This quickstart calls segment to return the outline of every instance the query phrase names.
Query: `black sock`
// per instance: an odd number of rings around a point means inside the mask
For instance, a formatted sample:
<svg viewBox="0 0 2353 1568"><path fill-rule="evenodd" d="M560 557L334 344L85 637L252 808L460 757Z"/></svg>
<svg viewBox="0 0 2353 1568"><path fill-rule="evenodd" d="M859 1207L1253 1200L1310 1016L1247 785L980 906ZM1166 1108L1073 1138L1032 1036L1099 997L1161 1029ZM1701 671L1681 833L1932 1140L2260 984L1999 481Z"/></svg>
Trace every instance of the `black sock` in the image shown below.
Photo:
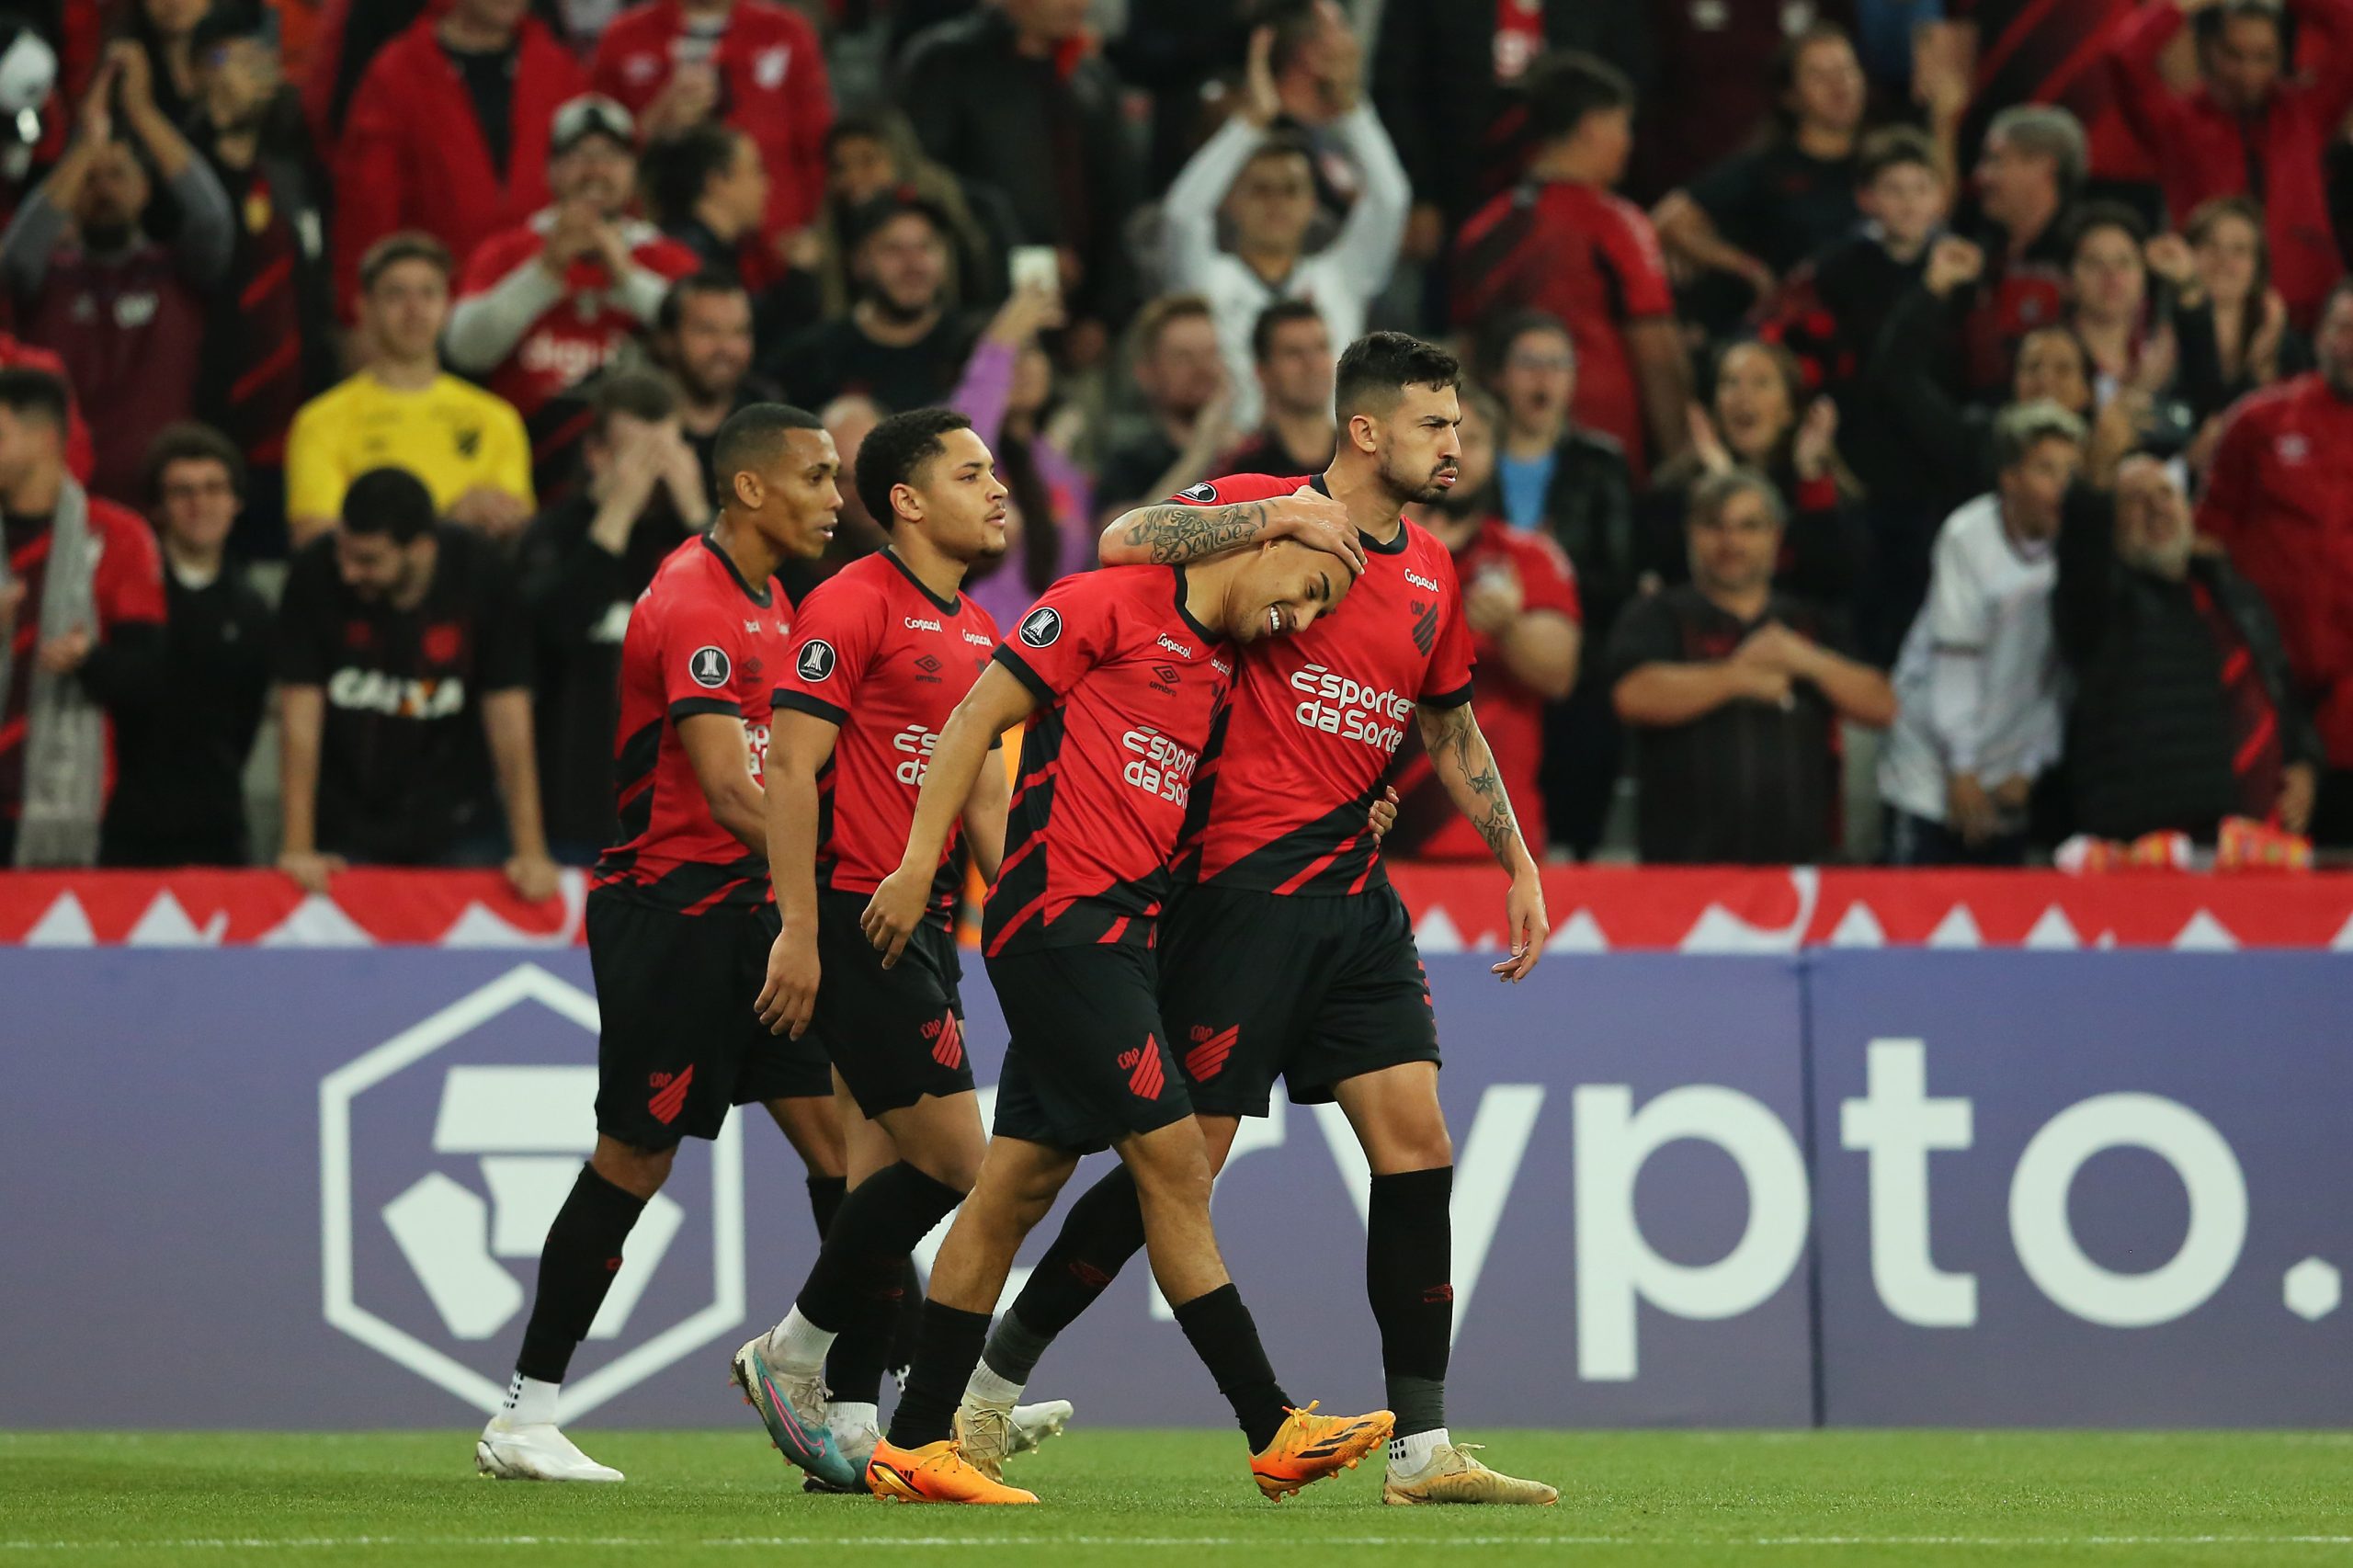
<svg viewBox="0 0 2353 1568"><path fill-rule="evenodd" d="M1396 1417L1395 1436L1401 1437L1445 1426L1444 1395L1452 1326L1453 1291L1450 1282L1450 1196L1452 1167L1373 1176L1368 1223L1367 1294L1381 1334L1387 1396Z"/></svg>
<svg viewBox="0 0 2353 1568"><path fill-rule="evenodd" d="M912 1247L961 1200L963 1194L902 1160L863 1180L844 1200L796 1302L803 1316L814 1326L838 1333L846 1328L884 1276L895 1277Z"/></svg>
<svg viewBox="0 0 2353 1568"><path fill-rule="evenodd" d="M562 1382L577 1346L586 1335L620 1266L623 1244L644 1208L645 1200L627 1193L585 1164L543 1243L534 1303L516 1367L521 1376L541 1381Z"/></svg>
<svg viewBox="0 0 2353 1568"><path fill-rule="evenodd" d="M821 1244L830 1230L832 1222L846 1199L847 1185L846 1176L810 1176L806 1182L813 1214Z"/></svg>
<svg viewBox="0 0 2353 1568"><path fill-rule="evenodd" d="M1145 1246L1142 1217L1134 1180L1121 1163L1074 1201L1058 1235L1025 1286L987 1348L990 1369L1011 1382L1027 1383L1043 1350L1104 1292L1124 1264Z"/></svg>
<svg viewBox="0 0 2353 1568"><path fill-rule="evenodd" d="M1284 1423L1290 1402L1278 1383L1249 1312L1232 1282L1175 1308L1176 1322L1228 1400L1254 1453L1264 1449Z"/></svg>
<svg viewBox="0 0 2353 1568"><path fill-rule="evenodd" d="M918 1351L906 1387L893 1414L887 1437L893 1447L909 1450L950 1437L954 1416L988 1334L990 1314L951 1308L934 1299L924 1303Z"/></svg>
<svg viewBox="0 0 2353 1568"><path fill-rule="evenodd" d="M855 1270L856 1306L847 1325L839 1332L826 1360L826 1382L835 1401L878 1405L881 1381L901 1324L910 1318L904 1283L913 1267L910 1259L869 1259Z"/></svg>
<svg viewBox="0 0 2353 1568"><path fill-rule="evenodd" d="M897 1310L883 1363L885 1369L899 1373L903 1381L917 1352L923 1307L926 1298L923 1281L910 1257L904 1262L900 1275Z"/></svg>

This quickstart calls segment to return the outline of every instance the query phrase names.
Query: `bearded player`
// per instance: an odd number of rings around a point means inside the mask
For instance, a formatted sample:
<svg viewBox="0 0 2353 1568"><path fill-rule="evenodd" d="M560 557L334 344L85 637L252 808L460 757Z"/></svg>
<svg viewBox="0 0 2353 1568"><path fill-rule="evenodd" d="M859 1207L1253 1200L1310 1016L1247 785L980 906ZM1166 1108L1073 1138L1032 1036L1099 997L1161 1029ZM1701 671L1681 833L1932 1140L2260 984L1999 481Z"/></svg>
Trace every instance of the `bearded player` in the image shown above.
<svg viewBox="0 0 2353 1568"><path fill-rule="evenodd" d="M781 1453L830 1491L858 1491L880 1435L877 1406L886 1349L907 1299L901 1284L910 1250L971 1190L986 1142L964 1040L953 922L967 851L985 880L995 880L1002 858L1009 784L1001 767L982 767L930 880L928 906L896 965L887 970L859 927L866 901L899 863L931 756L950 714L987 664L1000 636L992 616L961 591L971 564L1004 552L1008 494L989 449L963 415L935 407L897 415L879 424L858 448L856 487L871 516L889 520L891 546L850 564L803 599L795 617L792 659L779 669L767 770L768 860L780 922L756 1007L774 1032L821 1042L855 1104L851 1188L788 1316L735 1353L733 1374ZM1024 1410L1014 1424L1028 1448L1061 1428L1068 1404ZM879 1128L881 1152L868 1170L866 1125Z"/></svg>
<svg viewBox="0 0 2353 1568"><path fill-rule="evenodd" d="M619 1483L621 1473L584 1455L555 1426L559 1388L620 1266L625 1240L670 1171L682 1138L714 1139L733 1105L761 1102L808 1165L821 1236L841 1195L845 1156L829 1063L816 1042L773 1038L753 1009L778 926L765 860L767 838L762 780L774 685L790 657L790 604L773 574L784 558L816 558L832 537L841 503L835 443L813 414L763 403L735 412L716 433L713 460L722 503L709 533L689 538L666 558L632 611L624 642L615 769L621 840L597 862L585 919L600 1012L597 1142L545 1239L534 1301L507 1397L477 1441L476 1468L497 1478Z"/></svg>
<svg viewBox="0 0 2353 1568"><path fill-rule="evenodd" d="M1338 1103L1371 1166L1366 1289L1381 1336L1388 1400L1396 1415L1382 1496L1390 1504L1554 1504L1555 1488L1491 1471L1447 1431L1444 1393L1452 1328L1450 1200L1452 1152L1437 1091L1438 1049L1433 1011L1407 914L1387 878L1366 818L1408 722L1416 723L1437 776L1511 877L1506 903L1511 958L1493 971L1516 983L1536 965L1548 930L1539 873L1472 710L1472 645L1449 550L1400 515L1404 505L1441 499L1457 474L1460 368L1453 356L1403 334L1379 332L1350 346L1339 361L1335 395L1341 444L1330 470L1311 479L1222 478L1122 516L1101 537L1105 562L1184 562L1277 537L1322 538L1336 523L1359 549L1364 569L1345 607L1297 635L1252 646L1197 779L1176 870L1182 888L1165 919L1160 946L1161 1004L1213 1163L1222 1166L1242 1116L1266 1116L1278 1074L1296 1104ZM974 1432L996 1429L987 1412L1009 1408L1048 1344L1095 1299L1143 1241L1134 1182L1121 1168L1079 1198L1056 1241L989 1342L961 1415Z"/></svg>

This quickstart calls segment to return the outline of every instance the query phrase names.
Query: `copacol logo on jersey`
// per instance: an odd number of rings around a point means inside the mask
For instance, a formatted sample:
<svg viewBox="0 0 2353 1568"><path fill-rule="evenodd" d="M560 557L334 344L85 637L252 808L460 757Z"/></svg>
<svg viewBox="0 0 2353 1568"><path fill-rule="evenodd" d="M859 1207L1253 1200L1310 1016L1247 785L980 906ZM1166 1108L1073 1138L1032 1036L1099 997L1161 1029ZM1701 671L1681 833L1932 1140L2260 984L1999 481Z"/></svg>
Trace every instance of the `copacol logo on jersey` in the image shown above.
<svg viewBox="0 0 2353 1568"><path fill-rule="evenodd" d="M1032 610L1022 621L1019 631L1020 641L1030 646L1042 649L1051 645L1057 640L1063 628L1061 616L1051 608L1040 607Z"/></svg>
<svg viewBox="0 0 2353 1568"><path fill-rule="evenodd" d="M716 645L704 645L694 652L689 660L689 674L698 684L707 688L716 689L726 685L733 670L727 653Z"/></svg>
<svg viewBox="0 0 2353 1568"><path fill-rule="evenodd" d="M836 665L836 653L829 643L822 639L812 639L802 644L796 660L796 669L801 679L819 681L829 678Z"/></svg>
<svg viewBox="0 0 2353 1568"><path fill-rule="evenodd" d="M1392 688L1377 688L1313 663L1291 674L1289 684L1305 699L1295 706L1295 721L1307 727L1362 743L1392 756L1403 742L1403 724L1413 713L1415 703Z"/></svg>
<svg viewBox="0 0 2353 1568"><path fill-rule="evenodd" d="M327 1075L320 1087L324 1317L340 1331L485 1413L498 1407L519 1339L544 1237L595 1142L598 1010L594 995L535 964L525 964L444 1005ZM564 1396L566 1417L577 1417L722 1335L745 1316L741 1119L732 1118L706 1156L691 1141L668 1185L646 1204Z"/></svg>

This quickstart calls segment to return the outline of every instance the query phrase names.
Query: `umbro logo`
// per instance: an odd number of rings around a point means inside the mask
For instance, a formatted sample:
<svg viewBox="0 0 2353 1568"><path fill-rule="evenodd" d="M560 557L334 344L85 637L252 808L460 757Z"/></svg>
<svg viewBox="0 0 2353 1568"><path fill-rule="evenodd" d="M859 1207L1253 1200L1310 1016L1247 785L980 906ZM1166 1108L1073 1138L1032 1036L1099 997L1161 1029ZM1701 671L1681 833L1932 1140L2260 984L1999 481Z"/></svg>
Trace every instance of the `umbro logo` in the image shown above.
<svg viewBox="0 0 2353 1568"><path fill-rule="evenodd" d="M933 655L926 653L917 658L915 662L917 668L928 674L936 674L941 666L941 661Z"/></svg>
<svg viewBox="0 0 2353 1568"><path fill-rule="evenodd" d="M716 645L704 645L694 652L689 660L689 676L699 685L712 690L726 686L733 669L727 653Z"/></svg>
<svg viewBox="0 0 2353 1568"><path fill-rule="evenodd" d="M1024 619L1019 631L1020 640L1029 646L1041 649L1050 646L1058 639L1063 626L1059 613L1051 608L1039 607Z"/></svg>
<svg viewBox="0 0 2353 1568"><path fill-rule="evenodd" d="M796 661L796 671L801 679L813 681L828 679L835 667L836 656L829 643L821 639L811 639L801 647Z"/></svg>
<svg viewBox="0 0 2353 1568"><path fill-rule="evenodd" d="M1176 667L1164 664L1152 666L1153 688L1165 694L1173 694L1176 687L1181 681L1181 674Z"/></svg>
<svg viewBox="0 0 2353 1568"><path fill-rule="evenodd" d="M1410 607L1415 616L1412 635L1416 650L1426 657L1432 651L1438 631L1438 612L1437 603L1413 602Z"/></svg>

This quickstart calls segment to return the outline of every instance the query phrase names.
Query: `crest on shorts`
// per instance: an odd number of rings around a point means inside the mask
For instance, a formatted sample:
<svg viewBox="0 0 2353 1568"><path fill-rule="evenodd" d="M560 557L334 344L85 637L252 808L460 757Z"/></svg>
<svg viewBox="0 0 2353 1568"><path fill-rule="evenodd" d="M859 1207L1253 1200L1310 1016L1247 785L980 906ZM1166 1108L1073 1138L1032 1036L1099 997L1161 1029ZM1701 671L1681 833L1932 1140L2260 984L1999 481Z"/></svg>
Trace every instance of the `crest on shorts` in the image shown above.
<svg viewBox="0 0 2353 1568"><path fill-rule="evenodd" d="M824 639L812 639L801 645L797 657L796 667L798 675L805 680L819 681L829 678L836 665L836 653Z"/></svg>
<svg viewBox="0 0 2353 1568"><path fill-rule="evenodd" d="M689 660L689 675L699 686L715 689L726 685L732 674L731 663L725 651L715 645L704 645L694 652Z"/></svg>
<svg viewBox="0 0 2353 1568"><path fill-rule="evenodd" d="M1039 607L1024 619L1019 631L1020 641L1032 647L1044 649L1057 641L1063 628L1061 618L1056 610L1046 607Z"/></svg>
<svg viewBox="0 0 2353 1568"><path fill-rule="evenodd" d="M1211 483L1204 481L1178 493L1178 499L1196 504L1204 504L1214 502L1217 497L1216 486Z"/></svg>

